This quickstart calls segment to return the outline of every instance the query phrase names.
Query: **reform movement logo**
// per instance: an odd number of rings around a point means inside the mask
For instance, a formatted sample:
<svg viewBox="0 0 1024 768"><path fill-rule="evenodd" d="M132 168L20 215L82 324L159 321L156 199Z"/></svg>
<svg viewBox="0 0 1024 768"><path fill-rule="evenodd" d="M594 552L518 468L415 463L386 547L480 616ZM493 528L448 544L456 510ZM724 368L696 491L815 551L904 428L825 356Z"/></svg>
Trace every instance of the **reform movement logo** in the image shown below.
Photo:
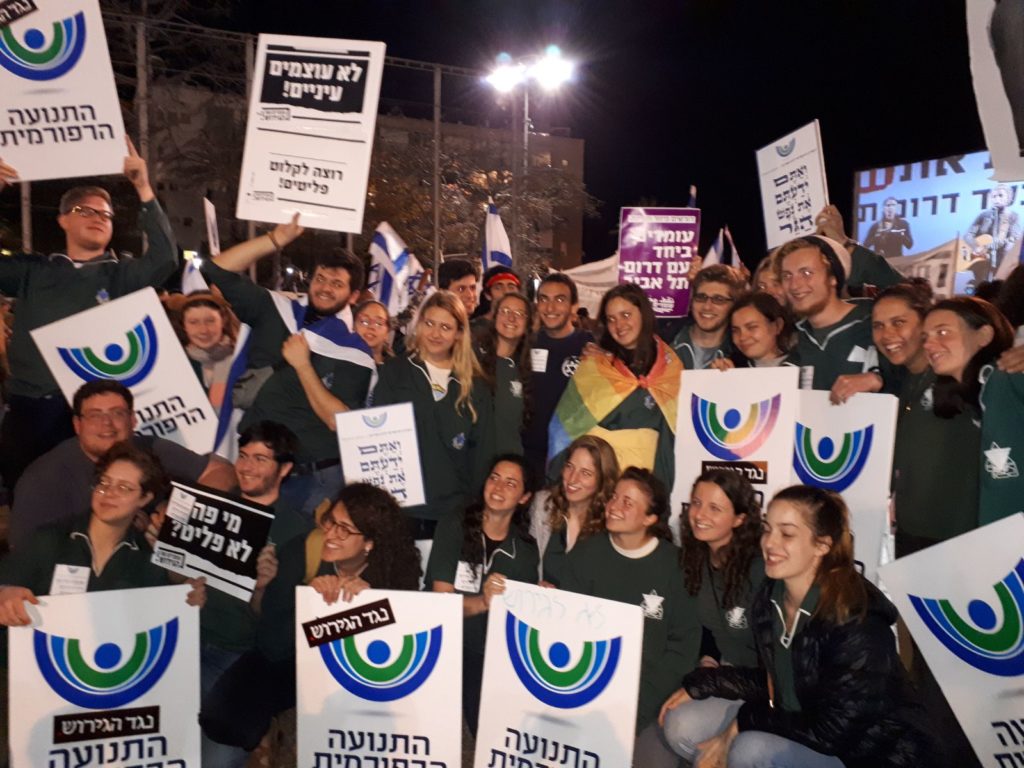
<svg viewBox="0 0 1024 768"><path fill-rule="evenodd" d="M835 442L827 436L823 437L815 444L811 428L797 422L793 464L800 481L806 484L841 493L855 481L861 472L870 454L873 435L873 424L863 429L843 434L840 446L836 448Z"/></svg>
<svg viewBox="0 0 1024 768"><path fill-rule="evenodd" d="M518 677L529 692L542 702L554 707L565 709L580 707L595 699L606 687L615 673L621 650L621 637L605 640L584 642L575 660L567 646L560 641L553 642L545 655L540 649L540 632L508 612L506 622L506 642L511 663Z"/></svg>
<svg viewBox="0 0 1024 768"><path fill-rule="evenodd" d="M131 387L143 380L151 371L156 361L158 349L157 334L151 318L147 316L127 333L125 346L114 343L107 345L100 354L90 347L72 348L58 348L58 352L65 363L75 375L87 382L102 379L118 381L127 387Z"/></svg>
<svg viewBox="0 0 1024 768"><path fill-rule="evenodd" d="M83 657L79 640L52 635L36 630L33 634L34 653L40 672L51 688L61 697L75 706L91 709L110 709L124 706L145 694L159 681L174 655L178 633L178 619L173 619L167 623L136 634L133 645L125 660L125 654L119 646L113 643L104 643L96 649L91 663Z"/></svg>
<svg viewBox="0 0 1024 768"><path fill-rule="evenodd" d="M694 394L691 399L691 416L696 435L703 446L715 457L724 460L736 460L741 459L757 451L769 437L777 420L781 406L781 394L776 394L773 398L750 404L745 420L739 409L728 409L720 419L718 405L712 401L703 399Z"/></svg>
<svg viewBox="0 0 1024 768"><path fill-rule="evenodd" d="M0 30L0 65L18 77L36 81L47 81L61 77L76 65L84 49L86 38L85 17L82 11L72 17L53 23L49 41L44 31L34 28L26 29L22 40L18 40L10 26Z"/></svg>
<svg viewBox="0 0 1024 768"><path fill-rule="evenodd" d="M945 647L962 660L979 670L998 676L1010 677L1024 675L1024 560L1020 560L1013 571L993 586L1002 616L1001 622L992 606L980 599L971 600L967 607L969 620L962 618L947 600L907 595L915 609L928 628Z"/></svg>
<svg viewBox="0 0 1024 768"><path fill-rule="evenodd" d="M345 637L319 646L322 658L327 668L340 685L352 694L364 699L377 702L393 701L411 694L423 684L434 669L441 649L442 627L438 626L433 629L401 636L396 653L385 640L375 639L368 644L364 655L357 647L353 637Z"/></svg>

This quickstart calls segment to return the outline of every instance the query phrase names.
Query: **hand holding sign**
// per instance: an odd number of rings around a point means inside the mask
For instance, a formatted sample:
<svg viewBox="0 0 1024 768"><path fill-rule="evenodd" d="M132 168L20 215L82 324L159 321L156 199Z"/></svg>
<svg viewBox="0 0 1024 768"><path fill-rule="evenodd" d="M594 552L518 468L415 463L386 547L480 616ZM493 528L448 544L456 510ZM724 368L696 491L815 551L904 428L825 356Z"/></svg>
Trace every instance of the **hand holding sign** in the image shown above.
<svg viewBox="0 0 1024 768"><path fill-rule="evenodd" d="M0 625L7 626L25 626L31 624L31 620L25 607L26 602L37 605L39 601L33 593L27 588L14 586L0 587Z"/></svg>
<svg viewBox="0 0 1024 768"><path fill-rule="evenodd" d="M270 234L271 240L277 249L283 248L303 234L304 229L299 223L300 213L296 212L293 216L290 222L278 224Z"/></svg>
<svg viewBox="0 0 1024 768"><path fill-rule="evenodd" d="M276 557L276 547L272 544L267 544L260 552L257 559L256 578L254 589L259 590L265 589L270 582L277 576L278 570L278 561Z"/></svg>
<svg viewBox="0 0 1024 768"><path fill-rule="evenodd" d="M18 173L13 167L5 163L1 157L0 159L0 191L4 190L4 187L17 181L18 181Z"/></svg>
<svg viewBox="0 0 1024 768"><path fill-rule="evenodd" d="M150 185L146 161L139 154L130 138L126 136L128 153L124 161L124 174L134 186L142 203L148 203L156 197Z"/></svg>
<svg viewBox="0 0 1024 768"><path fill-rule="evenodd" d="M192 590L188 594L186 598L186 603L191 606L202 608L205 606L207 600L206 583L205 576L193 579L186 579L186 583L192 586Z"/></svg>

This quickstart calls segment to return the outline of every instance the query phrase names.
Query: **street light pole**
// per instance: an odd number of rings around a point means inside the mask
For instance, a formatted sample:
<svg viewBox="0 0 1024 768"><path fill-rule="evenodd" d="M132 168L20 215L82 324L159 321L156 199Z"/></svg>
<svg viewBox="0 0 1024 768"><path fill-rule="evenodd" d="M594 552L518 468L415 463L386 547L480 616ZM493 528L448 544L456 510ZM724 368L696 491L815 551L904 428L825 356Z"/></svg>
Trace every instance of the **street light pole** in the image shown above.
<svg viewBox="0 0 1024 768"><path fill-rule="evenodd" d="M523 122L522 145L521 188L520 194L524 202L528 196L528 177L530 161L529 150L530 119L529 114L529 85L525 82L522 88L523 94ZM521 266L526 260L528 237L528 216L520 216L520 230L517 234L517 244L519 252L514 260L515 265Z"/></svg>

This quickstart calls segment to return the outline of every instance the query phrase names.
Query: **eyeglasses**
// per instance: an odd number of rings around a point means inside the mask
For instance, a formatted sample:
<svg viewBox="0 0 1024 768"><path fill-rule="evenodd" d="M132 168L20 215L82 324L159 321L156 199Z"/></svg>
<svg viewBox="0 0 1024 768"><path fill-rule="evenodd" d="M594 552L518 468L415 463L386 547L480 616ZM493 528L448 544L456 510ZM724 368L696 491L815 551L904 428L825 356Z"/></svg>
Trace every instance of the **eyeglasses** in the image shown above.
<svg viewBox="0 0 1024 768"><path fill-rule="evenodd" d="M108 421L112 423L123 423L128 421L131 415L131 411L124 409L116 409L108 411L103 411L93 410L82 413L80 417L82 420L92 424L97 424L104 423Z"/></svg>
<svg viewBox="0 0 1024 768"><path fill-rule="evenodd" d="M330 515L326 515L323 519L321 524L327 534L336 530L339 536L343 541L353 536L362 536L362 533L347 523L337 521Z"/></svg>
<svg viewBox="0 0 1024 768"><path fill-rule="evenodd" d="M90 219L98 216L108 222L112 221L115 215L113 211L96 209L92 207L83 205L75 205L68 213L74 213L84 218Z"/></svg>
<svg viewBox="0 0 1024 768"><path fill-rule="evenodd" d="M94 483L93 488L101 494L113 497L123 497L132 495L139 492L142 488L123 482L116 482L107 476L103 476Z"/></svg>
<svg viewBox="0 0 1024 768"><path fill-rule="evenodd" d="M705 303L710 302L716 306L722 306L730 304L733 301L731 297L720 295L711 295L701 292L694 295L693 299L694 303Z"/></svg>
<svg viewBox="0 0 1024 768"><path fill-rule="evenodd" d="M526 312L523 310L517 310L506 307L502 307L497 311L501 316L507 319L523 320L526 316Z"/></svg>
<svg viewBox="0 0 1024 768"><path fill-rule="evenodd" d="M372 328L382 329L389 326L389 322L386 320L379 320L381 319L374 320L364 317L360 317L357 321L359 325L365 328Z"/></svg>

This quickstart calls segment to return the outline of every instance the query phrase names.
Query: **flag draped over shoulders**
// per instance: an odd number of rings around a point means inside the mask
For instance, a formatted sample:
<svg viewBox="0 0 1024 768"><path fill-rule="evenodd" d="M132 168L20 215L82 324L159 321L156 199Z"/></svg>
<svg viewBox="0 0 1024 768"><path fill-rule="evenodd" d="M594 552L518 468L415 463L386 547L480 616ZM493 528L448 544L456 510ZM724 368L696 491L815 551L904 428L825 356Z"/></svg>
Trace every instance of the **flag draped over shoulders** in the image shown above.
<svg viewBox="0 0 1024 768"><path fill-rule="evenodd" d="M554 457L564 451L573 440L585 434L596 434L611 443L619 456L630 464L653 467L654 453L659 435L651 428L606 430L602 425L637 389L645 390L662 415L669 432L674 434L681 374L684 368L677 355L660 338L656 338L657 354L654 365L646 376L636 376L620 359L599 354L584 356L560 400L549 426L549 457Z"/></svg>

